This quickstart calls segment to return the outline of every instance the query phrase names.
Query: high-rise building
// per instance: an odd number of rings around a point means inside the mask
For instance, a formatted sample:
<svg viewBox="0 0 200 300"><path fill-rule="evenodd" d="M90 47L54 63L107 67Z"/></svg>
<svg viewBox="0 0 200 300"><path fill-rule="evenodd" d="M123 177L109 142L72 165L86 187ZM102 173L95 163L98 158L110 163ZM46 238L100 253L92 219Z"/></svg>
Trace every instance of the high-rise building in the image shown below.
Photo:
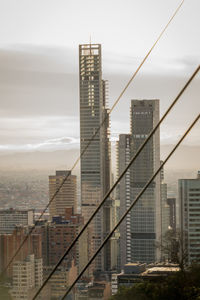
<svg viewBox="0 0 200 300"><path fill-rule="evenodd" d="M61 265L56 270L53 275L48 281L47 285L45 286L48 288L50 295L47 299L61 299L65 293L67 289L70 287L77 276L77 267L74 265L69 269ZM53 268L52 266L47 266L49 267L44 267L44 279L45 281L48 275L49 275ZM74 299L74 298L70 293L67 297L67 299Z"/></svg>
<svg viewBox="0 0 200 300"><path fill-rule="evenodd" d="M85 44L79 46L80 103L80 147L82 155L81 156L81 196L82 214L86 222L102 198L108 190L110 185L110 160L109 127L108 111L106 101L106 92L107 88L106 81L102 80L101 49L101 44ZM94 221L90 227L93 230L91 244L91 254L100 246L102 240L110 229L110 210L109 199L107 203L103 208L102 212L98 213ZM103 250L104 254L97 257L95 261L95 270L109 269L110 265L110 243L108 243ZM92 136L93 138L91 143Z"/></svg>
<svg viewBox="0 0 200 300"><path fill-rule="evenodd" d="M170 226L175 232L176 230L176 198L167 198L167 202L169 206L170 214Z"/></svg>
<svg viewBox="0 0 200 300"><path fill-rule="evenodd" d="M120 226L120 265L123 266L127 263L131 263L131 227L130 214L128 214L126 218ZM122 173L130 161L131 149L131 134L119 134L119 140L117 144L117 169L118 177ZM129 207L131 203L130 184L130 168L120 181L118 189L118 196L120 200L120 219L122 216Z"/></svg>
<svg viewBox="0 0 200 300"><path fill-rule="evenodd" d="M180 228L182 235L182 244L183 242L182 251L182 255L186 256L188 264L190 264L195 261L199 261L200 257L200 171L198 171L197 179L179 179L178 183L179 201L179 212Z"/></svg>
<svg viewBox="0 0 200 300"><path fill-rule="evenodd" d="M23 245L23 246L19 252L16 256L14 260L7 269L5 274L9 277L12 277L13 263L16 261L22 261L29 255L34 254L36 258L41 258L42 256L42 238L41 234L40 234L33 232L29 235L28 235L30 228L27 226L18 226L13 232L12 234L1 234L0 237L0 271L3 271L7 266L10 262L16 252L16 248L17 250L25 239L27 239L26 240Z"/></svg>
<svg viewBox="0 0 200 300"><path fill-rule="evenodd" d="M161 216L160 193L160 176L158 175L151 184L136 204L130 214L131 226L130 230L131 236L131 261L136 263L136 261L149 263L159 259L159 254L155 246L156 239L158 239L161 235ZM157 130L144 148L131 167L130 170L131 200L135 199L138 194L142 189L160 165L160 135L159 130ZM155 126L159 121L159 100L131 100L131 156L133 156Z"/></svg>
<svg viewBox="0 0 200 300"><path fill-rule="evenodd" d="M43 264L46 266L55 266L59 258L62 257L66 250L75 238L78 233L81 229L84 223L83 218L81 214L74 214L72 206L71 208L66 208L65 216L54 216L51 222L39 222L35 228L33 232L42 236L42 250ZM71 250L69 254L63 262L62 265L70 269L73 262L76 267L81 271L87 262L88 240L88 230L85 230L79 240L76 244Z"/></svg>
<svg viewBox="0 0 200 300"><path fill-rule="evenodd" d="M7 234L12 233L16 226L21 225L33 225L34 221L34 211L32 210L21 210L10 208L11 209L4 210L0 210L0 234Z"/></svg>
<svg viewBox="0 0 200 300"><path fill-rule="evenodd" d="M25 260L21 261L16 261L13 265L13 285L11 291L12 299L15 300L19 300L24 299L28 300L32 298L37 289L38 288L42 285L43 281L43 268L42 259L36 259L33 254L28 256Z"/></svg>
<svg viewBox="0 0 200 300"><path fill-rule="evenodd" d="M164 236L169 229L170 223L170 209L169 205L167 201L167 185L164 181L164 168L162 168L160 174L161 185L160 186L160 193L161 211L161 233L160 242ZM163 163L161 160L161 164ZM158 238L159 240L159 237Z"/></svg>
<svg viewBox="0 0 200 300"><path fill-rule="evenodd" d="M49 207L50 214L51 218L52 218L57 215L64 216L65 214L65 209L73 207L75 213L77 210L77 178L76 176L71 174L71 171L67 170L61 170L57 171L56 170L56 175L53 175L49 176L49 198L51 202L51 200L55 193L62 183L65 177L68 176L58 193L55 196Z"/></svg>

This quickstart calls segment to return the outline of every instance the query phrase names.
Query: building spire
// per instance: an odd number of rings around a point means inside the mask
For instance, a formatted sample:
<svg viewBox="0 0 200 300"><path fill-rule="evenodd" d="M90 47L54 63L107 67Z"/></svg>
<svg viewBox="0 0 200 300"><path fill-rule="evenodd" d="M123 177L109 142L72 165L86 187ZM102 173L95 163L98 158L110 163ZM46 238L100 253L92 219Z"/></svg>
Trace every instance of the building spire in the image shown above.
<svg viewBox="0 0 200 300"><path fill-rule="evenodd" d="M91 54L91 33L90 35L89 43L90 45L90 56Z"/></svg>

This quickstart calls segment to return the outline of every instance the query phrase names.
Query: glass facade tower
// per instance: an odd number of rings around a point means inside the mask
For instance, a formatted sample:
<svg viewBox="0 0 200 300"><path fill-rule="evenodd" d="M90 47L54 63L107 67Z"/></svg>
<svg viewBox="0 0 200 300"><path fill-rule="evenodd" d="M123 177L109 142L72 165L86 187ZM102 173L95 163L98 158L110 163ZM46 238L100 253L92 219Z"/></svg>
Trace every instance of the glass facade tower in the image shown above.
<svg viewBox="0 0 200 300"><path fill-rule="evenodd" d="M136 204L131 212L131 261L137 261L149 263L158 259L158 254L156 250L155 243L156 239L159 239L161 234L161 218L160 195L160 176L157 176L143 195ZM132 100L131 103L131 157L133 156L155 126L159 120L159 100ZM158 129L150 140L131 167L131 196L132 200L135 199L138 194L160 165L160 136Z"/></svg>

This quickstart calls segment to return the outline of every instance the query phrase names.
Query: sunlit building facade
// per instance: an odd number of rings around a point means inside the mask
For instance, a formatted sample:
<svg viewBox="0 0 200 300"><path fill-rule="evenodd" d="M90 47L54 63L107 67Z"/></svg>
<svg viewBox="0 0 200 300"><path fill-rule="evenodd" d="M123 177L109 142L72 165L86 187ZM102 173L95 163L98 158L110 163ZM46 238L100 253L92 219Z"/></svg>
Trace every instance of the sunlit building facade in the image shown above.
<svg viewBox="0 0 200 300"><path fill-rule="evenodd" d="M74 175L72 175L70 170L58 170L60 171L56 171L56 175L53 175L49 176L49 199L50 203L49 210L51 219L55 216L65 216L66 207L67 208L71 208L72 206L75 214L77 211L77 177ZM59 188L60 188L59 193L56 193ZM63 180L65 180L64 182L63 184ZM62 185L61 189L60 187Z"/></svg>

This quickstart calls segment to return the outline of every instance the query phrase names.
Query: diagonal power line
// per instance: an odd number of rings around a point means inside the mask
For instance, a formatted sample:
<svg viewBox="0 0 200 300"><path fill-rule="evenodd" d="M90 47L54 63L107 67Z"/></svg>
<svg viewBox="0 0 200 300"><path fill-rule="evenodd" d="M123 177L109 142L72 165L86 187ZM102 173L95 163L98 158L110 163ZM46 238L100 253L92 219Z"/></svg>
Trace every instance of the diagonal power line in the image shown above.
<svg viewBox="0 0 200 300"><path fill-rule="evenodd" d="M89 224L98 212L102 206L103 206L107 199L113 191L120 181L121 179L136 159L145 146L159 127L160 125L166 117L177 102L186 89L190 84L200 69L199 65L186 83L172 103L166 111L160 120L155 127L150 133L143 143L132 158L127 166L121 174L117 180L108 192L107 192L102 201L88 220L76 237L55 266L41 286L36 293L32 300L35 300L48 281L52 276L56 270L57 268L62 262L76 243Z"/></svg>
<svg viewBox="0 0 200 300"><path fill-rule="evenodd" d="M86 146L83 150L80 155L72 166L71 170L72 172L77 165L81 158L88 148L91 143L94 139L103 125L109 117L109 116L118 103L125 92L128 88L131 83L134 79L153 50L172 21L180 9L184 2L184 0L181 1L181 2L173 14L164 28L161 32L156 40L150 49L147 53L138 67L124 88L119 96L114 103L109 112L105 117L100 125L96 130L94 134L91 138ZM55 192L35 223L30 229L29 232L20 245L1 274L2 275L4 274L13 262L16 257L35 228L52 202L60 191L69 176L69 174L65 176L65 177L58 188Z"/></svg>
<svg viewBox="0 0 200 300"><path fill-rule="evenodd" d="M102 249L113 234L118 227L126 217L127 215L132 209L149 186L151 183L159 173L161 169L162 169L169 159L179 146L185 138L189 133L200 117L200 114L198 114L194 121L192 123L186 131L172 150L157 170L146 184L142 190L135 199L132 203L128 209L123 215L119 221L114 227L107 237L104 240L101 245L92 257L85 266L77 277L61 299L62 300L67 299L64 297L66 297L87 269Z"/></svg>

